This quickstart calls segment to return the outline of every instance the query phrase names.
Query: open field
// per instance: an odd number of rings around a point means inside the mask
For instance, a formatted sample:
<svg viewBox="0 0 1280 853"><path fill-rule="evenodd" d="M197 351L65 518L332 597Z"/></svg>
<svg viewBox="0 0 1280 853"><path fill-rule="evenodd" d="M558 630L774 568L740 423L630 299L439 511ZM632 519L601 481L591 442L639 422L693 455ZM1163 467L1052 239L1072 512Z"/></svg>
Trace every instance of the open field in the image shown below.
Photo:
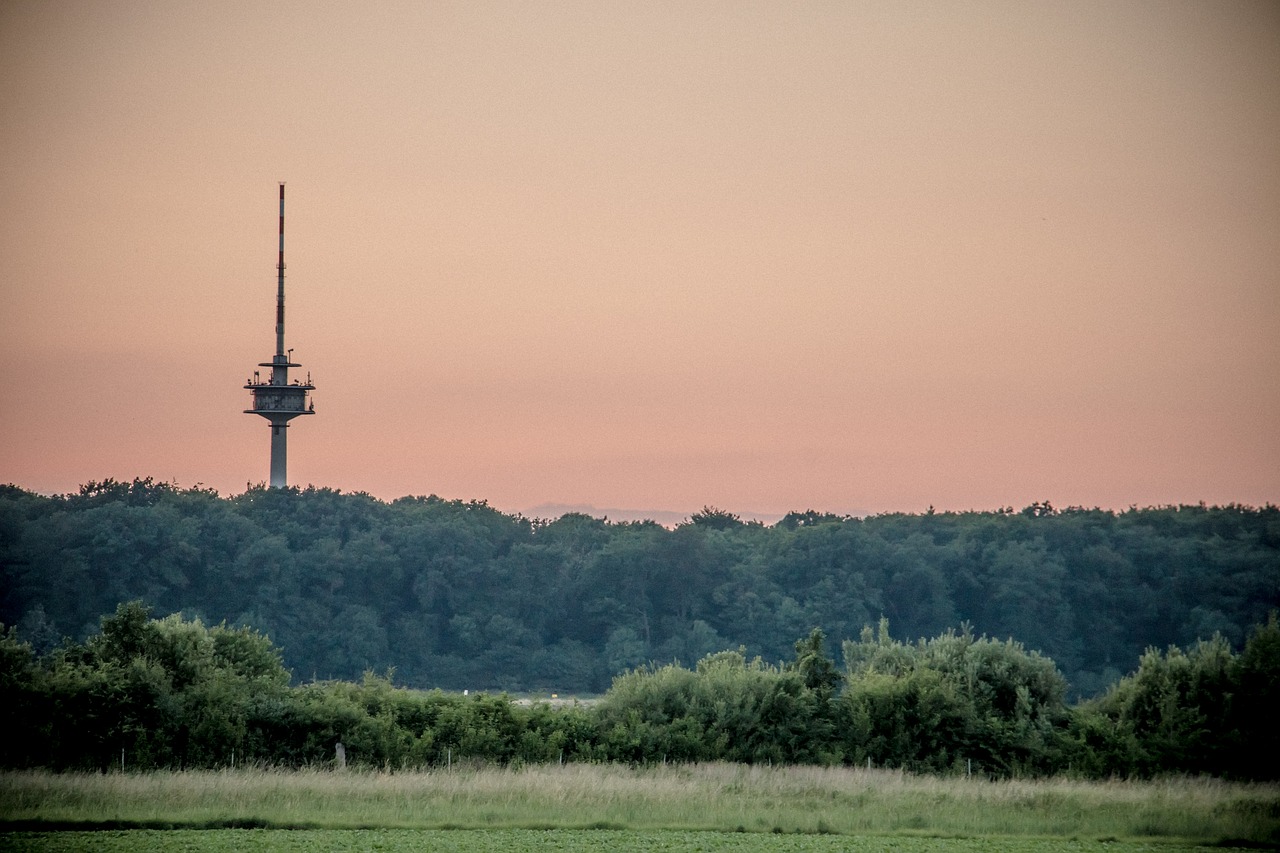
<svg viewBox="0 0 1280 853"><path fill-rule="evenodd" d="M207 830L84 832L0 835L0 851L20 850L24 853L75 853L90 850L100 853L136 853L140 851L195 853L339 853L373 851L384 853L415 853L426 850L454 853L524 853L528 851L558 851L562 853L592 853L604 849L614 853L647 853L654 850L719 853L875 853L891 849L895 853L1096 853L1119 853L1204 851L1203 847L1155 842L1079 841L1048 839L951 838L809 835L779 835L663 830L501 830Z"/></svg>
<svg viewBox="0 0 1280 853"><path fill-rule="evenodd" d="M1230 783L1209 779L1093 783L1062 779L994 782L979 779L920 777L892 771L804 767L769 767L717 764L631 768L614 765L571 764L502 769L466 767L424 772L355 772L250 770L102 774L0 773L0 825L19 828L217 828L240 827L315 829L520 829L671 830L799 836L929 836L938 838L1113 839L1207 844L1231 840L1265 844L1280 841L1280 786Z"/></svg>

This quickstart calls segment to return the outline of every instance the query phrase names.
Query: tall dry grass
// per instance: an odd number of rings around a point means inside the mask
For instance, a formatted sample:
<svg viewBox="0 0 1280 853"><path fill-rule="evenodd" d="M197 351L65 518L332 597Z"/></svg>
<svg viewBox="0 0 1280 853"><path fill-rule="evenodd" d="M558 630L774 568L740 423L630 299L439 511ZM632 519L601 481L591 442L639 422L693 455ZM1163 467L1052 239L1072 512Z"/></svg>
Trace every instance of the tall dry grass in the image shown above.
<svg viewBox="0 0 1280 853"><path fill-rule="evenodd" d="M1091 782L1064 779L1013 781L926 777L885 770L711 764L631 768L615 765L568 764L503 768L465 767L415 772L237 770L104 774L0 773L0 821L17 822L211 826L242 825L340 827L609 827L964 836L1019 836L1083 838L1280 841L1280 786L1204 779Z"/></svg>

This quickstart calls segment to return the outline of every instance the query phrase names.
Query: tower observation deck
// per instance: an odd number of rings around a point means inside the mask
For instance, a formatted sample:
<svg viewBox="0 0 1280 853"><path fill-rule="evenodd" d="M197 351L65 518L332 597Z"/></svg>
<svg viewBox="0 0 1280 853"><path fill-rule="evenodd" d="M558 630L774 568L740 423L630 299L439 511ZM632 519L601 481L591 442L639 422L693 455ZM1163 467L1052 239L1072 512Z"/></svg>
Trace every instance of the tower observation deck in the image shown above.
<svg viewBox="0 0 1280 853"><path fill-rule="evenodd" d="M279 248L276 323L276 353L270 361L261 363L257 367L271 369L266 379L262 379L262 371L255 371L244 387L251 392L251 408L243 411L267 418L271 431L270 486L274 489L287 487L287 430L290 420L298 416L314 414L314 403L307 397L314 387L311 383L309 372L305 382L295 379L291 382L288 377L288 369L302 367L291 360L292 350L284 350L284 321L285 313L284 284L285 274L284 251L284 211L285 185L281 182L279 196Z"/></svg>

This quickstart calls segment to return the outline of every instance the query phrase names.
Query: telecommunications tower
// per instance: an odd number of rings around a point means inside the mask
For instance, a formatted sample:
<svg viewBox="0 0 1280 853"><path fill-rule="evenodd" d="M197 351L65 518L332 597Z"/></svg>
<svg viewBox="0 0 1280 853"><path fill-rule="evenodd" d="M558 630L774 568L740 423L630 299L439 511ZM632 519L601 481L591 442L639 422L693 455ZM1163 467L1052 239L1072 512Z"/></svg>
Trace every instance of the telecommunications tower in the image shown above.
<svg viewBox="0 0 1280 853"><path fill-rule="evenodd" d="M285 186L282 181L280 188L278 283L276 317L276 351L272 361L258 364L259 368L270 368L269 377L264 381L261 377L261 371L256 371L244 387L252 393L252 408L244 412L262 416L268 420L271 431L270 484L273 489L287 487L287 461L286 432L290 420L298 416L314 414L314 403L308 400L308 393L314 389L308 372L306 383L296 379L291 384L288 378L288 368L301 368L300 364L291 362L291 350L286 350L284 344L284 286L285 274L284 251L284 208Z"/></svg>

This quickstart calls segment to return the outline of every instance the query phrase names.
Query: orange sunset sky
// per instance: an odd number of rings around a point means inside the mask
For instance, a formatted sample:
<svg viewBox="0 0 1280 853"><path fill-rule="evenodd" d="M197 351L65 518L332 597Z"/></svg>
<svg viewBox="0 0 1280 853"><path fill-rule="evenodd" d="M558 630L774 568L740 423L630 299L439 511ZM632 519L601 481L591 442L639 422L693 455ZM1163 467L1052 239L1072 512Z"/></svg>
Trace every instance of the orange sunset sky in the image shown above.
<svg viewBox="0 0 1280 853"><path fill-rule="evenodd" d="M743 514L991 509L1046 499L1061 507L1280 501L1280 3L1261 0L1016 0L1012 2L248 2L0 0L0 482L60 494L91 480L143 476L235 494L268 478L268 425L246 409L245 378L273 353L278 181L286 181L287 345L314 380L316 413L290 428L290 481L391 497L433 493L523 512L549 503L690 512L708 504Z"/></svg>

